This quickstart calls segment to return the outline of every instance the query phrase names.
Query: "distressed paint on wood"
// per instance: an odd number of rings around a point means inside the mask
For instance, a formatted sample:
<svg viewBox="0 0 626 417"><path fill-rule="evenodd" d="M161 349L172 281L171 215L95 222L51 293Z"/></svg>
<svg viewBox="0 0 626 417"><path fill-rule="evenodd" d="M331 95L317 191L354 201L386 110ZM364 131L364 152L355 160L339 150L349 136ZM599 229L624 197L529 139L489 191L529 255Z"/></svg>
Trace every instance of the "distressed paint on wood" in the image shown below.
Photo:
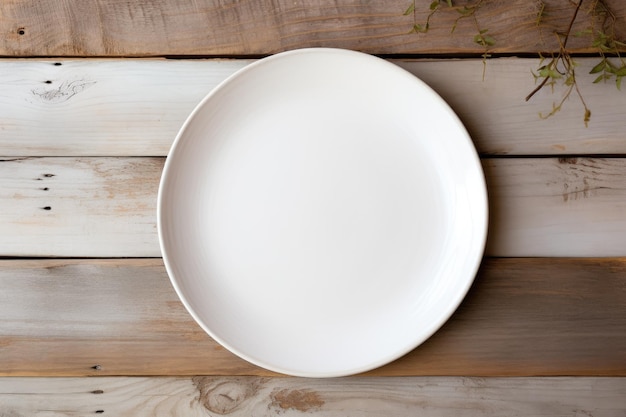
<svg viewBox="0 0 626 417"><path fill-rule="evenodd" d="M621 239L626 233L626 160L618 158L603 158L570 157L549 159L501 159L497 158L482 160L488 183L488 191L490 195L490 231L486 252L492 256L626 256L626 241Z"/></svg>
<svg viewBox="0 0 626 417"><path fill-rule="evenodd" d="M361 416L422 416L441 417L462 414L466 416L523 416L622 417L626 406L626 378L474 378L452 377L374 378L359 378L320 380L288 378L231 377L155 378L104 377L100 378L0 378L0 416L13 417L53 413L59 416L98 414L122 416L149 416L172 415L199 416L225 415L230 416L296 416L300 415L356 417Z"/></svg>
<svg viewBox="0 0 626 417"><path fill-rule="evenodd" d="M412 16L402 16L410 2L406 0L369 1L351 0L347 1L325 0L306 2L289 0L271 1L230 1L196 0L192 2L181 0L87 2L80 0L33 3L25 0L4 0L0 6L0 56L144 56L167 55L257 55L304 47L320 46L356 49L378 54L453 53L484 53L483 48L472 41L477 30L472 18L460 21L453 35L449 33L460 13L445 8L432 19L430 33L418 35L408 33L414 24ZM541 1L486 1L477 15L479 25L497 40L491 52L531 52L559 50L554 31L565 32L576 6L567 0L545 0ZM626 5L619 0L605 0L617 18L616 25L619 35L624 36L622 29L626 20ZM591 26L588 8L584 7L573 28L573 34ZM573 37L567 45L580 51L589 51L589 40ZM424 23L430 2L418 2L418 22ZM541 28L537 28L537 19L543 3L545 7Z"/></svg>
<svg viewBox="0 0 626 417"><path fill-rule="evenodd" d="M0 147L3 156L164 156L186 118L201 99L230 74L254 61L248 60L6 60L0 61L0 87L3 93L0 97ZM614 83L592 84L594 76L587 74L597 60L580 57L578 75L581 90L593 114L588 128L584 127L582 105L573 97L565 104L562 111L549 120L542 120L537 114L550 111L553 102L560 99L562 91L543 90L527 103L523 99L535 86L530 72L539 65L538 60L508 58L488 60L484 82L481 60L392 61L416 75L434 88L456 111L468 128L480 153L492 155L626 154L626 141L623 133L626 126L621 110L626 107L626 94L617 90Z"/></svg>
<svg viewBox="0 0 626 417"><path fill-rule="evenodd" d="M304 413L322 415L453 415L527 415L624 416L625 379L568 378L546 379L418 378L316 381L275 378L199 378L0 379L0 416L15 417L37 414L198 415L225 414L236 415L300 415ZM406 35L411 19L399 15L408 2L321 2L317 8L290 2L272 2L273 9L256 2L160 1L82 2L78 0L38 3L10 0L0 4L0 54L5 56L60 55L138 56L168 54L263 54L304 46L337 46L382 53L481 53L472 42L471 25L460 26L454 38L447 35L451 17L436 20L430 36ZM27 64L0 71L0 147L4 156L165 155L177 128L191 108L210 88L244 62L224 63L225 73L215 77L213 63L208 83L202 68L182 74L162 67L131 77L126 60L112 63L123 68L103 75L85 60L75 67L77 77L67 77L66 65L49 65L61 74L54 79L47 70L30 77ZM151 289L118 283L120 279L152 285L146 276L164 277L160 261L139 259L124 261L137 267L130 273L126 264L101 268L100 261L14 261L51 263L41 273L13 274L17 268L9 268L2 279L17 278L36 286L43 283L43 291L30 288L9 303L8 323L24 315L31 318L18 324L33 336L16 344L0 335L0 362L7 351L13 364L29 364L29 374L65 375L69 365L54 355L77 353L72 371L75 375L109 373L111 362L121 369L129 365L144 375L157 364L170 373L182 365L161 352L144 359L145 352L123 342L131 330L122 323L142 308L140 317L157 320L135 333L142 347L173 335L175 341L190 320L175 299L163 298L162 283ZM492 262L521 262L497 276L505 283L512 277L534 278L533 286L511 287L513 309L528 303L526 315L502 317L517 337L531 329L558 329L527 351L513 340L504 343L502 333L491 333L500 338L499 352L527 359L511 362L529 374L542 373L528 364L532 354L552 356L551 372L563 365L571 345L585 358L603 362L577 372L583 374L626 372L620 362L612 363L599 351L615 345L624 359L623 339L606 339L606 328L614 330L617 338L624 334L624 309L619 299L624 293L622 260L488 260ZM621 97L606 85L591 93L593 117L590 129L580 129L580 110L563 112L552 128L529 117L550 107L552 96L541 97L536 108L509 101L523 79L512 72L490 72L486 76L497 76L489 88L465 92L455 83L459 72L423 73L457 110L474 135L480 152L492 154L624 154ZM528 31L537 2L496 2L489 2L498 51L517 52L553 48L547 32L548 46L542 45ZM561 192L565 203L603 197L603 205L617 204L606 197L604 185L594 188L575 181L571 192L560 190L576 176L569 171L564 179L547 187L554 198ZM93 245L92 237L111 223L97 215L84 224L76 217L73 231L83 227L84 237L67 236L79 247ZM581 345L574 329L568 338L557 331L569 320L584 329L597 326L598 344ZM570 1L550 0L549 23L554 28L565 27ZM80 206L93 197L89 188L62 196ZM505 368L505 354L483 358L482 369ZM159 312L146 301L118 292L127 288L147 297L156 295ZM558 299L554 310L529 311L534 302ZM236 373L250 372L246 365L233 365L229 356L221 369ZM189 93L179 104L177 95L161 96L162 87ZM623 24L626 4L610 0ZM556 217L581 208L550 206ZM518 180L497 182L498 191L518 186ZM54 344L55 331L72 333L72 341L59 337ZM613 192L620 187L606 178L601 180ZM17 293L9 284L9 293L0 292L5 301ZM403 370L408 357L389 366ZM545 280L554 276L561 276L552 289ZM181 84L197 75L196 85ZM93 357L111 358L95 365ZM67 282L58 276L81 276ZM164 307L168 320L158 322ZM572 288L563 276L574 276ZM102 283L114 276L113 287ZM471 69L478 63L463 60ZM142 91L141 99L128 93ZM47 341L40 346L39 331ZM97 340L88 340L94 328ZM445 366L442 360L435 359L434 365ZM578 304L560 301L576 298ZM520 208L512 204L501 211ZM41 308L52 315L44 318ZM102 246L109 251L111 240Z"/></svg>
<svg viewBox="0 0 626 417"><path fill-rule="evenodd" d="M238 60L187 61L183 60L77 60L63 61L1 60L0 87L3 93L0 97L0 146L4 156L146 156L165 156L185 119L202 98L222 80L252 61Z"/></svg>
<svg viewBox="0 0 626 417"><path fill-rule="evenodd" d="M156 225L156 204L158 184L163 164L163 158L5 158L0 161L0 199L2 206L0 213L0 256L64 256L68 257L137 256L159 256Z"/></svg>
<svg viewBox="0 0 626 417"><path fill-rule="evenodd" d="M156 204L158 185L165 158L85 158L4 158L0 163L0 198L4 203L0 218L0 256L41 257L161 257L156 226ZM626 256L626 160L619 158L495 158L483 160L490 202L490 226L486 254L492 256Z"/></svg>
<svg viewBox="0 0 626 417"><path fill-rule="evenodd" d="M0 260L0 361L0 375L11 376L200 375L273 375L267 371L249 364L226 351L206 335L183 308L170 284L160 259L80 260ZM431 338L409 354L388 365L373 371L369 375L399 376L420 375L509 376L559 375L626 376L626 269L626 259L542 259L485 259L470 293L453 317Z"/></svg>

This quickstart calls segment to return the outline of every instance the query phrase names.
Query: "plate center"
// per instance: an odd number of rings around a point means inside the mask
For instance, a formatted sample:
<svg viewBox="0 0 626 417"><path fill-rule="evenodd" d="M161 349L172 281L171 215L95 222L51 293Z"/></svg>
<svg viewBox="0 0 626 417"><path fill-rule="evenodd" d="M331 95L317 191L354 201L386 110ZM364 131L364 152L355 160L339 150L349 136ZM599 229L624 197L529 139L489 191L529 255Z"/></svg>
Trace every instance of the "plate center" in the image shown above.
<svg viewBox="0 0 626 417"><path fill-rule="evenodd" d="M207 239L206 260L211 272L227 283L225 292L257 317L256 324L284 322L286 316L309 316L308 328L330 318L359 321L365 316L389 312L392 305L412 305L428 291L447 226L436 168L410 132L393 129L394 124L383 121L354 120L331 112L316 112L314 119L295 103L285 103L284 107L248 116L244 126L236 126L218 151L220 156L206 175L205 193L200 214L207 219L202 232ZM260 293L275 295L276 300L258 299ZM353 314L346 314L345 307L349 304ZM318 311L316 316L306 315L311 311ZM266 307L275 302L276 308Z"/></svg>

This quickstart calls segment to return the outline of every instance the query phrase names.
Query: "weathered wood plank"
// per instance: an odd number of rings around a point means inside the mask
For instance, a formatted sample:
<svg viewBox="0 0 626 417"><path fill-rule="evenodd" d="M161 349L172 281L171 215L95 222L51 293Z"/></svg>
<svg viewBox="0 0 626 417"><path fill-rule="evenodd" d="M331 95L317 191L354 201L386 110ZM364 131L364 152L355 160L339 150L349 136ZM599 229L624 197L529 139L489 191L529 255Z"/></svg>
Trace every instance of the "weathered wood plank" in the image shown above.
<svg viewBox="0 0 626 417"><path fill-rule="evenodd" d="M56 61L0 60L0 87L3 93L0 97L0 110L1 118L0 145L4 156L70 156L74 155L93 156L165 156L180 126L199 101L219 83L252 60L213 60L209 61L161 60L86 60Z"/></svg>
<svg viewBox="0 0 626 417"><path fill-rule="evenodd" d="M0 60L0 115L0 148L5 156L164 156L185 119L197 103L223 79L252 61L242 60L68 60L58 61ZM562 92L551 93L549 88L542 91L528 104L523 99L535 86L531 71L538 66L538 60L508 58L488 60L484 82L482 78L483 66L481 60L393 61L424 80L449 102L469 129L480 153L493 155L626 154L626 141L623 136L626 123L621 110L626 107L626 94L617 90L614 83L592 84L594 76L587 74L597 60L580 57L578 75L581 91L592 112L589 128L584 127L582 105L572 96L559 114L548 120L542 120L537 114L550 111L553 102L560 99Z"/></svg>
<svg viewBox="0 0 626 417"><path fill-rule="evenodd" d="M192 320L176 297L160 259L82 260L0 260L0 360L0 375L10 376L163 375L271 375L235 357L211 340ZM497 258L485 260L472 289L456 313L435 335L408 355L369 374L390 376L425 375L504 376L566 375L626 376L626 259Z"/></svg>
<svg viewBox="0 0 626 417"><path fill-rule="evenodd" d="M464 416L567 416L622 417L626 406L626 378L462 378L440 377L388 378L352 378L325 380L286 378L233 377L155 378L0 378L0 415L11 417L54 413L60 416L98 414L121 416L150 416L173 415L200 416L224 415L233 416L292 416L305 414L315 416L427 416L438 417L458 415L461 409Z"/></svg>
<svg viewBox="0 0 626 417"><path fill-rule="evenodd" d="M459 22L453 36L450 32L459 14L456 10L443 8L431 21L431 30L427 35L408 34L414 23L412 16L402 16L410 2L406 0L391 0L375 2L322 0L312 2L276 1L232 1L198 0L191 2L182 0L85 2L80 0L65 0L61 2L39 2L35 5L25 0L4 0L0 6L0 30L4 35L0 40L0 56L143 56L166 55L257 55L310 46L329 46L356 49L378 54L439 53L483 53L483 48L472 41L477 30L472 18ZM496 40L492 52L533 52L559 49L554 31L565 32L576 5L569 0L545 0L541 1L516 0L484 2L477 16L479 27L487 29ZM616 27L621 31L626 20L626 5L619 0L605 0L616 17ZM588 7L584 7L573 29L574 33L591 26ZM430 2L417 1L417 22L425 22ZM584 51L590 40L573 37L567 46ZM536 27L541 5L545 5L541 28Z"/></svg>
<svg viewBox="0 0 626 417"><path fill-rule="evenodd" d="M624 135L626 124L622 109L626 108L626 94L616 89L615 82L593 84L596 75L588 73L599 60L582 58L575 60L579 65L576 75L581 93L592 113L588 128L584 123L584 108L574 93L563 105L561 111L551 118L543 119L540 115L547 115L562 98L565 92L562 86L555 86L553 90L545 87L529 101L524 98L536 87L532 74L539 66L539 62L531 59L506 58L486 61L484 81L482 77L483 62L469 60L424 62L416 61L393 61L419 77L437 91L457 113L469 131L479 152L484 155L521 155L626 154Z"/></svg>
<svg viewBox="0 0 626 417"><path fill-rule="evenodd" d="M41 257L161 257L156 226L156 203L158 184L164 158L97 158L7 158L0 162L0 199L3 203L0 219L0 256ZM626 158L495 158L482 160L486 173L491 209L487 256L626 256Z"/></svg>
<svg viewBox="0 0 626 417"><path fill-rule="evenodd" d="M0 161L0 199L2 206L0 213L0 256L64 256L68 257L131 256L160 256L157 239L156 218L156 204L158 184L163 165L164 158L40 158L32 159L8 158Z"/></svg>
<svg viewBox="0 0 626 417"><path fill-rule="evenodd" d="M492 256L617 256L626 255L626 241L622 238L626 232L626 159L581 158L527 159L504 159L495 158L483 160L483 166L486 172L490 202L490 230L486 253Z"/></svg>

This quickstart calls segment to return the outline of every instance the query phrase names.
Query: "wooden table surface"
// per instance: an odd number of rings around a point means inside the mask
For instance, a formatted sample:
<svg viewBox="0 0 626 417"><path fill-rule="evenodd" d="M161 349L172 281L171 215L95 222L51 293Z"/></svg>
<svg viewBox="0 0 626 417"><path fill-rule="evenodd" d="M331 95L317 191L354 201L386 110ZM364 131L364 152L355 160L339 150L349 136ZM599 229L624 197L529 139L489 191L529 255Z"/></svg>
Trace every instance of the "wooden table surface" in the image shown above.
<svg viewBox="0 0 626 417"><path fill-rule="evenodd" d="M429 34L409 34L414 17L402 15L410 1L164 0L35 1L5 0L0 5L0 380L0 416L61 415L340 415L503 415L626 416L626 92L617 90L613 82L594 84L589 72L598 58L576 57L578 84L593 117L585 128L582 105L573 95L556 116L546 120L538 117L560 99L563 89L543 89L528 103L523 99L536 85L530 72L539 66L538 52L557 51L555 32L565 30L575 5L568 0L484 1L480 17L496 40L484 68L480 55L485 51L473 41L475 25L461 20L453 36L448 32L459 12L435 14ZM163 163L178 129L199 100L230 74L261 57L285 50L316 46L347 48L383 56L426 81L453 107L467 127L480 154L487 179L490 207L490 227L485 257L470 293L451 319L433 337L405 357L365 375L331 380L285 378L248 364L220 347L195 324L174 293L160 257L156 225L156 196ZM617 36L626 39L626 1L605 0L616 19ZM581 35L568 44L578 54L593 52ZM590 26L585 1L573 28L578 31ZM417 2L419 20L425 18L429 2ZM540 28L535 22L539 7L546 13Z"/></svg>

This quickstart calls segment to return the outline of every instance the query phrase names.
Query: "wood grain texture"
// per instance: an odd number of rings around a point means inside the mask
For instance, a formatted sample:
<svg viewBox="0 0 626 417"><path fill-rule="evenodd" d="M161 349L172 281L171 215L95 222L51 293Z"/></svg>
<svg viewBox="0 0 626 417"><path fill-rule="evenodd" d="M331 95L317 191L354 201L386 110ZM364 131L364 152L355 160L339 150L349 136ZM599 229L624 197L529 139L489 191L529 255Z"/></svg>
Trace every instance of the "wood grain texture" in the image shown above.
<svg viewBox="0 0 626 417"><path fill-rule="evenodd" d="M229 75L253 61L249 60L43 60L0 60L0 146L3 156L165 156L183 122L200 100ZM535 86L531 73L540 63L534 59L489 59L483 81L483 63L479 60L392 61L422 79L436 90L456 111L469 130L480 153L494 155L626 154L626 141L623 133L626 126L621 110L626 107L626 94L617 90L614 83L592 84L594 76L587 74L597 59L579 58L578 77L581 91L592 112L592 118L588 128L584 127L582 105L572 96L560 113L548 120L542 120L538 114L548 112L564 92L557 88L552 94L550 88L543 90L527 103L523 99Z"/></svg>
<svg viewBox="0 0 626 417"><path fill-rule="evenodd" d="M0 83L3 93L0 97L0 144L5 156L146 156L164 156L186 118L205 95L218 84L234 72L252 61L248 60L213 60L209 61L181 60L82 60L60 61L0 60Z"/></svg>
<svg viewBox="0 0 626 417"><path fill-rule="evenodd" d="M156 226L156 203L158 186L164 158L83 157L79 158L6 158L0 162L0 199L4 202L0 217L0 256L41 257L161 257ZM490 223L486 254L492 256L626 256L626 158L582 158L496 158L483 160L490 202Z"/></svg>
<svg viewBox="0 0 626 417"><path fill-rule="evenodd" d="M483 159L483 166L487 176L490 201L490 230L486 253L492 256L620 256L625 254L626 244L622 239L626 232L626 160L611 158L570 158L547 159Z"/></svg>
<svg viewBox="0 0 626 417"><path fill-rule="evenodd" d="M419 416L440 417L457 415L461 412L463 416L503 416L518 417L536 415L547 417L622 417L626 406L626 378L462 378L440 377L386 378L358 378L323 380L287 378L234 377L154 378L105 378L0 378L0 415L8 417L21 417L41 414L63 416L99 414L121 416L212 416L216 415L239 416L296 416L300 415L356 417L365 416Z"/></svg>
<svg viewBox="0 0 626 417"><path fill-rule="evenodd" d="M459 22L453 36L449 33L459 15L456 10L443 8L431 21L431 31L425 35L409 34L414 22L412 16L402 16L410 2L406 0L367 1L355 0L344 1L326 0L306 2L288 0L234 1L196 0L192 2L181 0L133 1L129 0L88 2L77 0L32 3L26 0L4 0L0 6L0 56L143 56L166 55L259 55L303 47L322 46L355 49L377 54L454 53L483 53L483 49L472 40L477 30L472 19ZM497 42L491 52L533 52L559 49L554 31L565 32L576 6L568 0L526 0L504 1L486 1L478 14L480 28L487 28ZM619 0L605 0L617 18L616 27L622 30L626 19L626 5ZM577 19L574 32L585 29L592 24L586 7ZM584 52L589 39L572 38L568 46ZM418 2L418 22L424 23L430 2ZM541 29L536 24L542 2L545 6Z"/></svg>
<svg viewBox="0 0 626 417"><path fill-rule="evenodd" d="M523 416L624 417L626 388L626 259L486 259L471 292L450 321L425 344L401 359L364 377L318 381L276 377L231 355L204 334L185 311L170 286L160 259L0 259L0 376L102 376L98 378L0 378L0 416L59 415L316 415L359 416L416 415ZM56 1L3 0L0 4L0 201L0 256L159 256L154 220L156 189L164 158L180 125L199 100L219 82L252 60L133 60L126 57L176 56L253 57L301 47L322 46L349 48L377 54L409 56L484 53L472 40L476 29L469 21L461 22L452 37L448 31L458 15L456 11L435 15L429 35L407 34L414 19L402 15L410 0L360 1L144 0ZM626 97L611 84L591 86L588 72L595 60L579 58L578 78L593 115L590 128L582 128L582 108L571 98L559 116L546 122L536 117L560 98L544 90L526 105L522 98L534 87L530 71L538 65L535 59L489 59L484 83L480 60L456 61L395 61L432 85L460 115L484 155L563 155L568 159L484 160L493 206L488 252L497 255L624 255L624 166L621 159L568 158L572 155L626 154L624 111ZM532 0L487 1L479 22L497 41L492 53L531 53L556 49L555 31L563 31L575 6L568 0L545 0L545 27L539 31L534 24L541 2ZM409 377L405 375L579 375L574 378ZM615 13L619 39L626 39L626 2L606 0ZM109 378L101 375L226 375L258 375L247 377ZM7 57L125 57L121 59L16 60ZM589 39L575 37L569 44L578 52L588 52ZM573 31L589 27L588 11L583 9ZM623 378L596 378L591 375L611 375Z"/></svg>
<svg viewBox="0 0 626 417"><path fill-rule="evenodd" d="M0 200L3 206L0 214L1 256L65 256L69 257L102 256L159 256L156 225L156 204L158 184L164 160L160 158L37 158L33 159L10 158L0 161Z"/></svg>
<svg viewBox="0 0 626 417"><path fill-rule="evenodd" d="M193 321L176 297L160 259L92 260L0 260L0 376L172 375L273 375L232 355L207 336ZM453 317L431 338L409 354L386 366L370 372L370 376L450 375L479 376L534 376L539 375L626 376L626 259L505 258L485 260L472 289Z"/></svg>

